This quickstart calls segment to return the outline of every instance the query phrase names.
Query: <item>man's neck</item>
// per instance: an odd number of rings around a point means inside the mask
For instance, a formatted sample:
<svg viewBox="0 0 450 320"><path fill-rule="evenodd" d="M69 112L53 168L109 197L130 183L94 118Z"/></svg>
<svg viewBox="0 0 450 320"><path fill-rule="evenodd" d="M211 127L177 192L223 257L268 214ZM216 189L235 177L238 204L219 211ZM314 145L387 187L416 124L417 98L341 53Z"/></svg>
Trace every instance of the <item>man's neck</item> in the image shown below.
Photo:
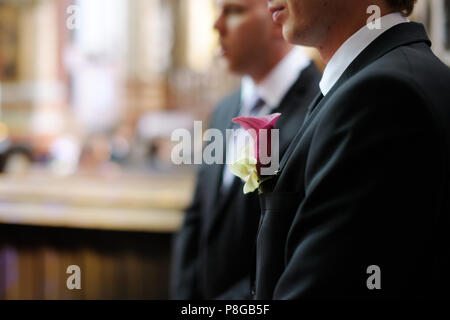
<svg viewBox="0 0 450 320"><path fill-rule="evenodd" d="M359 30L367 24L367 20L370 15L356 14L352 19L343 17L340 21L336 21L331 25L329 27L330 32L327 38L321 44L316 47L320 54L322 59L326 63L328 63L337 51L344 43L348 39ZM385 7L381 7L381 13L380 17L396 11Z"/></svg>

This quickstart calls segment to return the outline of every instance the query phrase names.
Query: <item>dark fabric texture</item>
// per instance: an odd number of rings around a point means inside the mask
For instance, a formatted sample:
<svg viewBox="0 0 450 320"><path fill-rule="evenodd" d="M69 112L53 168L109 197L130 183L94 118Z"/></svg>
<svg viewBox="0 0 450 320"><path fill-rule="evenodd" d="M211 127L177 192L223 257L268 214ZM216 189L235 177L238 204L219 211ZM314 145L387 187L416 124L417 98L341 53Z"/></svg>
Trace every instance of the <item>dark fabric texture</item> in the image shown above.
<svg viewBox="0 0 450 320"><path fill-rule="evenodd" d="M174 238L171 285L172 299L250 299L250 273L253 269L254 263L255 239L260 216L259 200L256 192L247 195L243 195L243 183L238 179L234 179L233 184L220 193L224 165L213 165L203 165L199 170L195 192L191 205L186 211L182 228ZM315 65L311 64L301 74L274 112L283 113L277 123L280 133L280 154L284 152L295 134L302 125L308 106L318 91L318 85L321 75ZM231 118L238 116L240 101L239 91L221 101L211 118L210 127L220 129L224 134L226 129L232 127Z"/></svg>
<svg viewBox="0 0 450 320"><path fill-rule="evenodd" d="M328 94L318 102L292 142L281 161L279 174L268 191L261 196L263 216L257 242L256 299L313 299L317 298L358 299L434 298L449 296L449 207L450 101L450 70L430 51L430 42L422 25L415 23L404 23L389 29L365 49L349 67ZM373 264L380 268L381 290L369 289L366 282L373 273L367 271Z"/></svg>

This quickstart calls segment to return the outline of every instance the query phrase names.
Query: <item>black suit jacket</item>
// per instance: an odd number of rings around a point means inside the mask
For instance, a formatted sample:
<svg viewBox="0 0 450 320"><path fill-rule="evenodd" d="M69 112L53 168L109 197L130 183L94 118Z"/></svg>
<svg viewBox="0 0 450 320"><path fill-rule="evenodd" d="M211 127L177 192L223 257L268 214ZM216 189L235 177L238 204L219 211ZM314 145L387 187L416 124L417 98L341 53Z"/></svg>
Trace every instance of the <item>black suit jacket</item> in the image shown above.
<svg viewBox="0 0 450 320"><path fill-rule="evenodd" d="M259 200L256 192L247 195L243 195L243 183L238 179L234 179L234 183L224 195L219 192L222 183L223 165L202 165L199 171L194 196L190 207L186 210L183 226L174 240L173 252L171 289L173 299L250 299L250 271L253 265L253 254L255 250L255 239L260 213ZM276 126L280 129L280 153L287 149L289 143L303 122L308 106L318 92L318 84L320 73L315 65L311 64L301 74L275 111L282 113ZM212 115L210 127L220 129L225 136L225 130L232 127L231 119L238 115L240 107L240 92L238 91L222 101Z"/></svg>
<svg viewBox="0 0 450 320"><path fill-rule="evenodd" d="M263 185L274 192L264 193L260 199L263 215L257 243L256 299L334 298L417 298L443 296L449 292L449 226L450 106L450 70L430 51L430 42L422 25L414 23L399 24L384 33L365 49L348 68L333 88L321 101L319 96L311 106L310 116L292 142L280 163L280 173L271 186ZM368 267L373 265L380 267L381 290L367 288L367 280L373 284L373 273Z"/></svg>

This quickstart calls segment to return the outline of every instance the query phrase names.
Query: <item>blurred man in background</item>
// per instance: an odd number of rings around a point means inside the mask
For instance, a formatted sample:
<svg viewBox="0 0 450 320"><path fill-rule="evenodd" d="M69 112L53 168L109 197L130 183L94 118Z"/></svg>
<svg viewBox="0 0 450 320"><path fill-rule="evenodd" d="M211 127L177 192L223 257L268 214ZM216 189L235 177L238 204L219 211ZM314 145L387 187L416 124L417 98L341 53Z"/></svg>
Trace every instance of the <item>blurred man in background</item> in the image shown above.
<svg viewBox="0 0 450 320"><path fill-rule="evenodd" d="M243 76L241 88L220 102L210 121L210 127L218 129L225 135L225 130L233 128L232 118L241 115L261 116L279 111L282 115L278 122L280 133L279 150L281 156L296 132L302 124L308 106L318 91L318 82L321 74L316 67L299 47L294 48L283 40L281 28L273 23L267 8L266 0L218 0L219 16L214 26L220 35L221 55L225 58L229 71ZM257 193L243 195L242 182L233 176L225 164L203 165L200 169L194 196L192 203L185 213L184 223L174 242L172 274L172 297L176 299L246 299L251 297L250 280L254 262L254 247L260 211Z"/></svg>

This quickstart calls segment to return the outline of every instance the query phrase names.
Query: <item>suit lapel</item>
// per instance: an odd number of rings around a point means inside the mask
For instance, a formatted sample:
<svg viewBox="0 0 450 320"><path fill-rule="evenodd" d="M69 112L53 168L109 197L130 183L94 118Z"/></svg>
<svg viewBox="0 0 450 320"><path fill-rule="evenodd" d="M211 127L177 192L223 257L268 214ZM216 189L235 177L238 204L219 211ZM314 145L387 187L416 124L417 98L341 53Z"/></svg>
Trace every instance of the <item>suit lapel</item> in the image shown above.
<svg viewBox="0 0 450 320"><path fill-rule="evenodd" d="M304 70L297 81L283 99L278 108L272 111L281 113L282 115L277 123L277 127L282 128L279 133L281 134L279 144L280 142L279 150L280 154L284 154L284 153L290 144L292 138L287 137L283 139L283 132L281 131L291 132L291 137L293 136L293 132L297 131L297 128L301 127L302 122L296 123L289 121L290 119L283 117L283 113L294 114L294 113L298 115L299 110L298 109L303 107L305 116L307 112L306 107L308 99L312 99L317 88L315 85L316 81L314 81L319 76L318 71L315 65L312 62L311 65Z"/></svg>
<svg viewBox="0 0 450 320"><path fill-rule="evenodd" d="M278 107L274 109L271 113L281 112L280 113L288 112L302 104L301 98L304 98L303 91L305 91L305 84L308 82L305 80L309 78L309 74L306 74L306 70L310 70L305 68L305 73L302 77L301 75L293 87L288 93ZM223 191L221 192L220 187L217 191L217 201L218 211L221 212L226 209L225 208L226 203L230 200L230 196L235 192L244 192L241 190L235 190L241 187L242 189L243 183L238 179L240 178L235 177L231 185ZM290 139L280 139L279 143L279 150L282 155L289 145ZM222 165L221 175L224 169ZM284 127L282 124L280 127ZM299 89L299 84L301 86Z"/></svg>
<svg viewBox="0 0 450 320"><path fill-rule="evenodd" d="M349 79L368 65L382 56L398 47L419 42L426 42L430 47L431 43L422 24L410 22L411 23L404 23L394 26L372 42L349 66L333 87L321 101L317 104L318 99L322 96L319 94L309 108L313 110L295 137L290 144L280 163L279 175L288 161L290 156L296 148L301 138L306 130L319 112L338 88ZM314 107L315 103L318 105Z"/></svg>
<svg viewBox="0 0 450 320"><path fill-rule="evenodd" d="M217 212L218 212L217 217L224 211L226 205L229 201L232 194L237 191L238 188L243 185L243 184L239 178L235 177L234 177L232 183L231 181L231 185L226 188L222 191L218 191ZM241 192L243 192L242 189Z"/></svg>
<svg viewBox="0 0 450 320"><path fill-rule="evenodd" d="M210 208L215 210L209 210L210 212L214 211L216 214L210 214L208 218L213 220L217 214L221 210L220 205L223 201L224 196L221 192L223 172L225 163L214 165L214 169L211 174L212 176L210 181L210 185L215 187ZM240 91L234 95L230 104L230 108L227 108L225 114L220 115L219 119L229 119L229 121L220 121L221 128L217 128L222 132L223 137L226 137L226 129L230 129L233 127L232 118L238 116L240 109L240 98L241 96ZM226 162L226 147L227 149L226 141L224 141L223 146L223 152L224 162ZM227 195L231 190L231 185L226 191Z"/></svg>
<svg viewBox="0 0 450 320"><path fill-rule="evenodd" d="M308 99L308 95L311 96L311 90L316 90L316 87L311 84L316 83L318 75L315 65L312 64L304 70L295 83L282 100L279 106L271 112L290 113L297 113L299 106L305 105L304 99ZM225 192L221 192L223 169L223 165L218 165L215 174L214 180L211 185L218 186L215 193L214 201L211 203L208 228L208 233L219 220L226 209L226 206L234 192L243 192L242 189L243 184L238 178L234 178L232 185L227 188ZM286 124L290 121L280 118L280 127L295 133L295 126L302 125L291 122L289 124L292 128L287 128ZM234 111L229 114L230 119L238 115L240 108L240 94L234 103L235 105ZM280 137L280 145L279 151L283 154L289 145L290 139L284 139ZM227 128L232 128L231 120ZM227 146L224 143L224 148ZM306 106L305 111L306 114Z"/></svg>
<svg viewBox="0 0 450 320"><path fill-rule="evenodd" d="M278 174L280 173L286 164L290 156L295 149L299 141L308 127L311 122L315 117L315 116L321 108L321 106L325 103L326 99L329 95L328 95L323 98L321 93L319 93L311 104L308 108L310 113L303 124L300 129L292 140L288 147L280 163ZM322 98L321 102L319 100Z"/></svg>

